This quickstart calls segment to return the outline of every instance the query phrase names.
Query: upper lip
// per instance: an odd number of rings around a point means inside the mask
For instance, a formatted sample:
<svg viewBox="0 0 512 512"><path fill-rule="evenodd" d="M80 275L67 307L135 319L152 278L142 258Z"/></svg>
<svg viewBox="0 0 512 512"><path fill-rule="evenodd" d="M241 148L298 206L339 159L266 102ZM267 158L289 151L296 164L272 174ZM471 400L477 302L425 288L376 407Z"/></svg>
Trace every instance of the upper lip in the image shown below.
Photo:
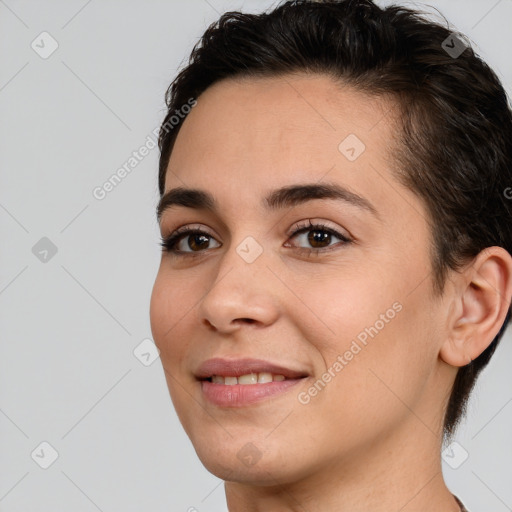
<svg viewBox="0 0 512 512"><path fill-rule="evenodd" d="M295 370L273 363L259 359L251 359L247 358L241 359L233 359L213 358L202 363L196 371L195 376L199 379L207 379L215 375L237 377L248 374L255 373L271 373L275 375L282 375L286 378L295 379L308 376L307 372Z"/></svg>

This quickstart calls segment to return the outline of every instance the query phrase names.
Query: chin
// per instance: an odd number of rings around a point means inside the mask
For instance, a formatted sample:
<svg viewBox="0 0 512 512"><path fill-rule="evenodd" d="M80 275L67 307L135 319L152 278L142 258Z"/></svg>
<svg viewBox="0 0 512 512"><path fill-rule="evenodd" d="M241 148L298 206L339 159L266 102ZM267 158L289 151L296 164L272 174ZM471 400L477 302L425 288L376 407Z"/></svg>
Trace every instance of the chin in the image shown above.
<svg viewBox="0 0 512 512"><path fill-rule="evenodd" d="M306 471L301 470L294 455L297 455L296 450L290 453L283 453L283 443L277 436L273 443L268 440L259 442L250 440L255 438L248 433L244 434L230 431L233 437L222 430L222 435L205 438L204 429L199 440L195 440L191 437L197 455L204 466L208 471L223 480L261 486L281 485L299 480L305 475ZM284 461L288 462L285 466Z"/></svg>
<svg viewBox="0 0 512 512"><path fill-rule="evenodd" d="M223 480L256 486L261 486L268 487L290 483L297 480L298 476L284 470L282 464L282 460L268 461L264 462L263 459L251 466L243 463L238 460L236 454L229 460L212 459L211 457L200 457L201 462L208 471L217 477Z"/></svg>

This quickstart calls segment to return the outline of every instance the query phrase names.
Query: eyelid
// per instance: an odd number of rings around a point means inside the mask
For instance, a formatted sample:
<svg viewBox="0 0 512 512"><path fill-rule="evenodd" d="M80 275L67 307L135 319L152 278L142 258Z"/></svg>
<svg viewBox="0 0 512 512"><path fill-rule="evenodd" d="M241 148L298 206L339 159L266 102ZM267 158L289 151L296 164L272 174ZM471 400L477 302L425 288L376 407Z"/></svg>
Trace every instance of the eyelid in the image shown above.
<svg viewBox="0 0 512 512"><path fill-rule="evenodd" d="M346 246L356 242L350 235L346 235L342 233L336 228L331 227L322 221L312 221L308 218L308 223L304 226L295 226L286 243L288 248L290 247L289 240L300 236L309 231L323 231L329 233L340 240L340 241L328 246L320 248L309 248L305 247L291 246L298 254L306 255L308 257L314 256L319 257L325 256L332 252L340 250Z"/></svg>
<svg viewBox="0 0 512 512"><path fill-rule="evenodd" d="M290 247L289 240L294 238L306 232L315 230L327 232L339 239L341 241L327 247L315 248L309 248L292 246L296 252L310 255L321 256L326 253L340 249L340 245L343 246L353 243L355 240L352 236L341 233L339 229L330 226L324 221L315 221L310 218L294 224L287 236L286 247ZM184 251L175 248L183 239L195 234L204 235L214 240L220 245L212 249L222 247L222 243L218 241L216 237L203 228L201 224L189 224L178 227L167 236L162 236L162 240L160 244L165 252L177 258L187 258L198 257L210 252L212 248L196 251Z"/></svg>
<svg viewBox="0 0 512 512"><path fill-rule="evenodd" d="M217 235L211 233L208 228L205 227L204 224L198 223L193 223L191 224L184 224L170 231L169 235L162 235L162 239L163 238L167 239L171 237L176 237L183 234L188 234L192 232L200 231L202 233L206 234L211 237L217 239Z"/></svg>
<svg viewBox="0 0 512 512"><path fill-rule="evenodd" d="M327 221L315 218L309 218L304 220L296 222L289 230L285 235L289 237L296 235L298 231L308 228L311 229L316 228L320 228L334 233L341 238L349 239L352 240L353 238L351 234L348 231L332 225Z"/></svg>
<svg viewBox="0 0 512 512"><path fill-rule="evenodd" d="M177 257L184 255L192 257L201 255L207 251L180 251L174 248L182 239L195 234L203 234L214 240L222 246L222 243L218 241L216 236L207 231L202 224L196 223L191 224L185 224L171 231L169 235L162 235L160 244L164 251Z"/></svg>

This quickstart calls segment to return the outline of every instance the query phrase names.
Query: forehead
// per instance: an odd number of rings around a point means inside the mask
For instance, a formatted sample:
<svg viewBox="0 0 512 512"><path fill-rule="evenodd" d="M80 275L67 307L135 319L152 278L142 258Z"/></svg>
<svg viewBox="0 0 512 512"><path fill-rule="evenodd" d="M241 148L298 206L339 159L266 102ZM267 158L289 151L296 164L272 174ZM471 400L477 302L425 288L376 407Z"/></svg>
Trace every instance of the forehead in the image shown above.
<svg viewBox="0 0 512 512"><path fill-rule="evenodd" d="M324 75L309 75L300 74L277 77L232 79L216 83L199 96L197 105L188 115L180 130L171 157L174 165L199 162L204 163L208 156L215 154L216 162L245 168L251 166L251 162L282 164L286 161L305 165L313 158L319 163L330 167L338 161L348 167L349 160L341 161L339 144L350 135L374 156L380 151L384 153L390 144L394 129L391 118L389 101L371 97L339 83Z"/></svg>
<svg viewBox="0 0 512 512"><path fill-rule="evenodd" d="M177 137L169 163L165 191L177 187L197 188L210 191L225 204L254 202L253 197L263 197L271 189L304 182L335 181L386 209L397 211L397 202L402 202L408 191L390 194L392 158L396 132L393 103L388 99L371 97L323 75L296 75L266 78L229 79L216 83L199 96L197 104L187 116ZM415 195L408 200L415 202ZM395 181L393 187L400 187Z"/></svg>

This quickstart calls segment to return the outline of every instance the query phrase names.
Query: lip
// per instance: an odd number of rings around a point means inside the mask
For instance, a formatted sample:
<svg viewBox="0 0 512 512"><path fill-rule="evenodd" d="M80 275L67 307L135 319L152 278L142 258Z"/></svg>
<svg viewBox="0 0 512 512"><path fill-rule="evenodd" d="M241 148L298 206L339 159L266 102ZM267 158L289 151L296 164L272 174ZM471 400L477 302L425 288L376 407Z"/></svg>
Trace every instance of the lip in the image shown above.
<svg viewBox="0 0 512 512"><path fill-rule="evenodd" d="M201 387L203 395L207 400L217 406L227 408L234 408L252 405L285 392L302 382L304 378L298 379L290 379L266 383L244 385L240 384L228 385L209 382L208 380L201 381Z"/></svg>
<svg viewBox="0 0 512 512"><path fill-rule="evenodd" d="M298 379L309 376L308 372L291 369L278 364L259 359L246 358L236 359L212 358L202 363L196 371L195 375L198 380L204 380L216 375L231 377L237 377L252 373L271 373L275 375L283 375L287 379Z"/></svg>
<svg viewBox="0 0 512 512"><path fill-rule="evenodd" d="M297 385L310 376L307 372L288 368L282 365L259 359L233 359L213 358L202 363L194 375L200 382L203 396L210 402L219 407L230 408L249 406L284 393ZM252 373L264 373L262 372L285 376L285 380L253 384L238 384L230 385L215 383L205 380L215 375L219 375L227 377L236 377Z"/></svg>

